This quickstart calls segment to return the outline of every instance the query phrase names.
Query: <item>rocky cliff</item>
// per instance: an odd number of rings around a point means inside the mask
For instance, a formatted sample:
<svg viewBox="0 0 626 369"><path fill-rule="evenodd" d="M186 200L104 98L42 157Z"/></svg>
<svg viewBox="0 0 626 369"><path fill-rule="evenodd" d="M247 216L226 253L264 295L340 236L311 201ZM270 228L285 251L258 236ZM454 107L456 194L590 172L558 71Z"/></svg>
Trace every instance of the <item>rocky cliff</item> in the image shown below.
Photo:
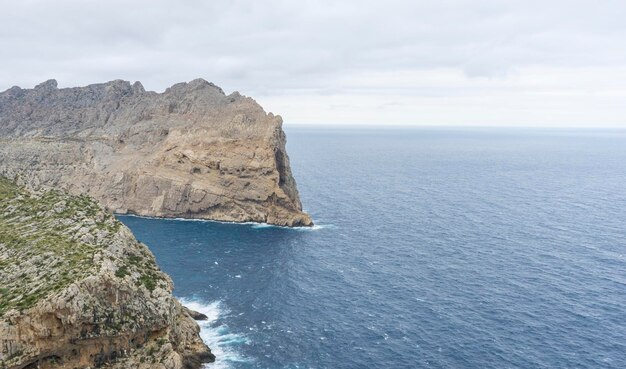
<svg viewBox="0 0 626 369"><path fill-rule="evenodd" d="M0 94L0 174L30 188L57 187L74 194L89 194L110 211L148 216L198 218L238 222L253 221L288 226L312 226L311 218L303 212L285 148L285 137L280 116L266 113L255 101L236 92L228 95L211 83L199 79L188 83L176 84L162 93L148 92L137 82L133 84L120 80L77 88L58 89L56 81L50 80L30 89L12 88Z"/></svg>
<svg viewBox="0 0 626 369"><path fill-rule="evenodd" d="M201 362L213 361L214 357L199 337L199 328L188 312L172 295L172 281L159 270L149 249L136 241L130 231L89 197L73 197L57 191L34 193L20 188L0 177L0 368L16 369L27 368L81 368L106 366L113 368L169 369L198 368Z"/></svg>

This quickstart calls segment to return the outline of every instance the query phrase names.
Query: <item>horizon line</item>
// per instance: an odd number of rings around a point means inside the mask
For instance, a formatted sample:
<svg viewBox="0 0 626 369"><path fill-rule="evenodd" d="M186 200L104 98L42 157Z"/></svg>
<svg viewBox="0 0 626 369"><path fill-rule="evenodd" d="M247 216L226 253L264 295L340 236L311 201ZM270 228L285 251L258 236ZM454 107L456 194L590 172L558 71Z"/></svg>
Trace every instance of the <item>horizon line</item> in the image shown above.
<svg viewBox="0 0 626 369"><path fill-rule="evenodd" d="M388 123L305 123L283 122L283 126L292 127L330 128L391 128L395 129L402 128L419 128L430 129L434 128L441 129L527 129L558 129L603 130L626 130L626 123L622 126L614 125L610 126L576 125L501 125L447 124L443 125L431 124L410 124Z"/></svg>

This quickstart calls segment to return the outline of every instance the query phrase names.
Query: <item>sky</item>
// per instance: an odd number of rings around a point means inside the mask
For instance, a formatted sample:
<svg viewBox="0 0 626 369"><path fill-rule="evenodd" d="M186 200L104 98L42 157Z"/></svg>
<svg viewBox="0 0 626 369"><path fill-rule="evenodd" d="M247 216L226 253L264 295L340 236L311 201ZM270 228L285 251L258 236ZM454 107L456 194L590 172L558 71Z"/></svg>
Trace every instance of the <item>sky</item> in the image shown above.
<svg viewBox="0 0 626 369"><path fill-rule="evenodd" d="M174 83L202 78L221 86L227 93L237 91L258 101L266 109L282 116L286 124L472 126L527 126L626 127L626 0L426 0L346 0L270 0L260 1L138 0L2 1L0 20L0 91L15 85L28 88L53 77L64 88L119 79L142 82L145 88L160 92Z"/></svg>

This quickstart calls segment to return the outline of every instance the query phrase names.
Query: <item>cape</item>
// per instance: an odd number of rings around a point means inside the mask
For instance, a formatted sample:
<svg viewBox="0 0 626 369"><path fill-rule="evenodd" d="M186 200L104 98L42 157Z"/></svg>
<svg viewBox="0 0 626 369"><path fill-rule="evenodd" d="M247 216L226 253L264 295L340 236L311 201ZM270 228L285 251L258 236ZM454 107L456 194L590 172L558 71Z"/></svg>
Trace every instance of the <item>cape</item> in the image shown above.
<svg viewBox="0 0 626 369"><path fill-rule="evenodd" d="M76 195L85 194L95 198L107 209L116 213L160 217L194 218L238 222L260 222L283 226L312 226L312 220L302 209L296 184L291 172L281 117L266 112L252 99L235 92L226 96L222 89L202 79L197 79L188 83L175 84L161 93L145 91L141 84L118 80L76 88L58 88L55 80L46 81L32 89L12 88L0 93L0 174L30 189L57 188Z"/></svg>

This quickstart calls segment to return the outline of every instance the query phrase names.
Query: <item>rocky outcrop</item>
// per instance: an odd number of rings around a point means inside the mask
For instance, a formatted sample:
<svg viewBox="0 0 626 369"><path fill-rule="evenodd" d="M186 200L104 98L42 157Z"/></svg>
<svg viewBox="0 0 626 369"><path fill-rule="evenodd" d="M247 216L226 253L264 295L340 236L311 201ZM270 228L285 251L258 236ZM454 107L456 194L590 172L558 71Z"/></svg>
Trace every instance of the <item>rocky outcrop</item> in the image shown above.
<svg viewBox="0 0 626 369"><path fill-rule="evenodd" d="M96 199L109 210L119 213L130 213L147 216L197 218L239 222L252 221L287 226L312 226L311 218L303 212L285 148L285 137L280 116L265 113L255 101L236 92L228 95L211 83L199 79L188 83L176 84L162 93L148 92L137 82L133 84L120 80L77 88L58 89L56 81L50 80L30 89L12 88L0 94L0 174L30 188L57 187L74 194L86 194Z"/></svg>
<svg viewBox="0 0 626 369"><path fill-rule="evenodd" d="M208 316L202 313L184 307L185 312L195 320L201 321L208 320Z"/></svg>
<svg viewBox="0 0 626 369"><path fill-rule="evenodd" d="M31 193L0 177L0 368L16 369L27 368L91 368L103 366L114 368L169 369L199 368L202 362L213 361L214 357L199 336L199 327L186 310L172 295L172 283L169 277L159 270L150 251L136 240L128 229L88 197L74 197L55 191Z"/></svg>

